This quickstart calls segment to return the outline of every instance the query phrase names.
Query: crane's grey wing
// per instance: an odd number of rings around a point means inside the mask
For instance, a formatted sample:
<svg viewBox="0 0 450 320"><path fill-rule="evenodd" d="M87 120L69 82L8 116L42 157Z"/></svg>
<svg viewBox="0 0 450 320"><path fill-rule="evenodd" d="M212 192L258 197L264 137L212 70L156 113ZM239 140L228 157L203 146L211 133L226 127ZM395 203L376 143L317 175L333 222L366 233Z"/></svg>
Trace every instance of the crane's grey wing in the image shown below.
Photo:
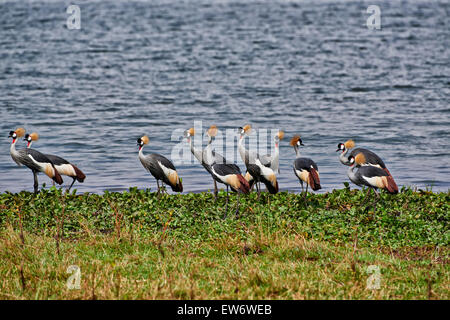
<svg viewBox="0 0 450 320"><path fill-rule="evenodd" d="M20 156L23 164L24 164L31 169L37 171L41 171L41 167L35 162L42 163L49 163L53 165L53 164L49 158L43 154L36 150L32 149L21 149L23 150L19 150Z"/></svg>
<svg viewBox="0 0 450 320"><path fill-rule="evenodd" d="M212 167L217 174L221 176L225 176L231 174L241 174L239 167L233 164L214 164Z"/></svg>
<svg viewBox="0 0 450 320"><path fill-rule="evenodd" d="M380 168L372 166L361 166L357 171L359 175L369 178L376 177L385 176L389 176L389 174L384 170Z"/></svg>
<svg viewBox="0 0 450 320"><path fill-rule="evenodd" d="M350 156L356 157L357 154L362 153L363 153L367 163L370 164L375 165L379 165L382 169L386 168L386 167L383 161L378 155L371 151L367 149L363 148L355 148L350 154Z"/></svg>
<svg viewBox="0 0 450 320"><path fill-rule="evenodd" d="M58 166L66 164L71 164L68 161L58 156L52 155L50 155L46 154L45 156L56 166Z"/></svg>
<svg viewBox="0 0 450 320"><path fill-rule="evenodd" d="M176 171L176 169L172 162L170 160L163 156L159 154L154 153L149 155L151 157L162 164L163 165L167 168L171 169Z"/></svg>
<svg viewBox="0 0 450 320"><path fill-rule="evenodd" d="M297 158L294 162L294 168L297 170L305 170L310 171L312 166L317 172L318 170L318 168L315 162L312 160L308 158Z"/></svg>
<svg viewBox="0 0 450 320"><path fill-rule="evenodd" d="M155 154L151 154L141 158L140 159L140 160L145 169L151 173L154 178L158 180L162 180L165 176L165 175L162 169L158 163L158 158L153 155Z"/></svg>

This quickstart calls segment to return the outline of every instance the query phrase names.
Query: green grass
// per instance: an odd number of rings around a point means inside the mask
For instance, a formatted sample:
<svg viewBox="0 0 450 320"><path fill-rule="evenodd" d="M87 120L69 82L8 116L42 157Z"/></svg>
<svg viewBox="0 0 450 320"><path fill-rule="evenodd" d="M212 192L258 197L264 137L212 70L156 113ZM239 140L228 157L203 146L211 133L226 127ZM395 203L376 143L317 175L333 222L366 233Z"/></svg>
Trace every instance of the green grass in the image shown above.
<svg viewBox="0 0 450 320"><path fill-rule="evenodd" d="M302 195L284 192L274 195L263 194L258 203L255 193L241 197L240 217L234 218L235 195L231 195L228 218L224 220L225 193L221 192L216 203L210 193L157 196L148 190L131 189L122 193L65 195L55 189L43 190L38 196L26 192L0 195L0 299L284 299L450 299L449 247L450 193L416 192L407 188L397 195L382 194L375 212L360 205L364 198L364 192L347 188L329 193L308 196L308 207L304 207ZM81 268L81 289L69 290L65 284L70 275L66 271L71 264ZM367 289L368 269L372 264L380 268L380 289Z"/></svg>

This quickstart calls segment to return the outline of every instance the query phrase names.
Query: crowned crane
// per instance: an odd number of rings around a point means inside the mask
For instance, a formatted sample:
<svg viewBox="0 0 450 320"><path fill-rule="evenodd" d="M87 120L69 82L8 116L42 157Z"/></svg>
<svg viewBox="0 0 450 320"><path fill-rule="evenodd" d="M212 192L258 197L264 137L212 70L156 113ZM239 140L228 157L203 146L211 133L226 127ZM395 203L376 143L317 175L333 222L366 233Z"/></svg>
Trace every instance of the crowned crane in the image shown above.
<svg viewBox="0 0 450 320"><path fill-rule="evenodd" d="M249 134L252 126L248 124L238 129L239 136L238 147L239 152L243 161L246 166L247 170L246 179L249 183L256 183L256 186L258 194L258 201L260 197L260 187L258 187L258 182L263 182L270 194L276 194L278 191L278 184L274 170L269 166L264 165L262 158L255 152L247 151L243 145L245 136Z"/></svg>
<svg viewBox="0 0 450 320"><path fill-rule="evenodd" d="M342 164L347 165L351 165L349 160L350 156L354 156L357 166L374 166L383 169L386 173L392 177L390 172L383 161L378 155L371 151L367 149L363 148L358 148L354 149L355 145L354 141L350 139L344 143L339 143L336 152L340 151L339 159ZM350 154L347 158L348 149L353 149ZM395 181L392 178L392 180L395 185Z"/></svg>
<svg viewBox="0 0 450 320"><path fill-rule="evenodd" d="M238 215L240 202L240 193L249 194L250 190L250 187L247 180L242 175L240 168L236 164L230 163L221 155L213 150L211 145L214 138L217 133L217 126L213 126L206 132L209 138L208 145L205 149L204 157L211 163L210 167L213 178L218 182L225 184L227 188L226 208L225 211L224 220L226 217L228 212L229 192L229 187L233 191L237 193L237 200L235 214L235 218Z"/></svg>
<svg viewBox="0 0 450 320"><path fill-rule="evenodd" d="M193 138L195 134L195 132L194 128L190 128L190 129L185 131L184 135L190 147L192 153L196 158L208 172L212 176L214 184L214 197L216 201L217 199L218 189L216 180L213 175L211 170L211 166L213 163L212 159L207 159L206 154L206 150L199 150L194 147ZM214 129L213 126L209 129L211 130Z"/></svg>
<svg viewBox="0 0 450 320"><path fill-rule="evenodd" d="M76 181L83 183L86 177L84 173L76 166L64 159L58 156L53 155L45 154L46 157L51 160L54 166L60 175L64 175L72 178L73 180L71 184L68 189L69 192ZM27 141L27 148L30 148L33 142L39 140L39 135L35 132L30 134L26 134L24 140Z"/></svg>
<svg viewBox="0 0 450 320"><path fill-rule="evenodd" d="M339 159L342 164L346 165L350 165L349 156L355 156L360 155L360 160L364 160L364 163L360 165L369 165L378 167L386 171L390 176L390 173L382 159L378 155L373 152L369 150L364 148L360 148L353 149L355 145L354 140L349 140L344 143L339 143L336 152L340 152ZM347 158L347 154L351 148L352 150L350 154Z"/></svg>
<svg viewBox="0 0 450 320"><path fill-rule="evenodd" d="M272 155L269 154L262 156L262 163L266 166L271 168L275 173L276 174L280 173L279 166L279 143L284 137L284 133L283 131L279 131L274 137L274 141L275 147L274 154Z"/></svg>
<svg viewBox="0 0 450 320"><path fill-rule="evenodd" d="M398 188L394 180L391 175L384 170L378 167L374 166L363 165L359 165L356 159L357 157L350 155L348 159L349 159L349 168L347 174L350 180L354 183L359 186L365 186L369 187L368 191L366 195L366 199L367 201L370 190L374 190L377 199L379 196L377 189L387 190L386 191L391 194L398 194ZM377 200L376 198L373 205L375 210Z"/></svg>
<svg viewBox="0 0 450 320"><path fill-rule="evenodd" d="M296 159L293 164L293 168L295 174L299 180L302 187L302 192L304 191L303 182L307 183L306 184L306 191L304 195L304 201L306 207L306 198L308 190L308 186L310 186L312 190L316 191L321 189L319 172L317 164L313 160L306 158L300 156L299 147L304 145L299 135L295 135L290 141L290 145L293 146L296 153Z"/></svg>
<svg viewBox="0 0 450 320"><path fill-rule="evenodd" d="M160 194L161 188L165 183L171 186L172 190L175 192L182 192L183 190L182 181L177 172L175 167L172 162L163 156L155 153L153 153L146 155L143 154L143 150L144 146L148 144L150 139L145 135L137 139L137 144L139 147L139 158L144 168L151 173L156 180L158 188L158 195ZM161 179L162 185L160 188L159 182Z"/></svg>
<svg viewBox="0 0 450 320"><path fill-rule="evenodd" d="M39 185L37 176L38 172L43 172L55 182L60 185L63 183L63 179L56 169L52 161L48 157L36 150L28 148L24 149L16 150L16 144L19 138L24 137L26 131L22 128L15 129L17 130L9 132L9 137L12 138L12 143L10 149L10 153L12 158L19 166L24 165L32 170L34 178L34 193L37 193Z"/></svg>

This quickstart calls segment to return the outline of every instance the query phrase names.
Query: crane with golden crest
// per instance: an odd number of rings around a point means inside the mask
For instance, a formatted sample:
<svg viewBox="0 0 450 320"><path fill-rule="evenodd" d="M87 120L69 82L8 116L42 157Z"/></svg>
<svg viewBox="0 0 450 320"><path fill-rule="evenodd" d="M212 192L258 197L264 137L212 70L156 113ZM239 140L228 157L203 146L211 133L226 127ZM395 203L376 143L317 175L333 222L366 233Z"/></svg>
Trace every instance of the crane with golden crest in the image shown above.
<svg viewBox="0 0 450 320"><path fill-rule="evenodd" d="M176 169L172 162L165 157L156 153L152 153L145 156L143 152L144 146L148 145L149 141L149 137L145 135L137 139L137 144L139 148L139 158L144 168L151 173L152 176L156 179L158 190L158 195L160 195L162 188L164 191L164 183L170 185L172 191L177 192L182 192L183 190L182 181L178 174ZM159 185L159 181L161 181L161 186Z"/></svg>
<svg viewBox="0 0 450 320"><path fill-rule="evenodd" d="M63 184L63 179L56 169L53 163L47 156L36 150L30 148L16 149L16 144L19 138L25 137L26 130L23 128L19 128L13 131L10 131L9 136L12 140L10 148L10 152L11 156L15 163L19 166L23 165L27 167L32 171L34 179L34 193L38 192L39 185L38 180L38 173L41 172L45 174L59 185Z"/></svg>
<svg viewBox="0 0 450 320"><path fill-rule="evenodd" d="M294 149L296 153L296 158L293 164L293 168L295 174L299 180L302 187L302 193L304 190L303 183L306 183L306 191L304 195L304 201L306 206L306 198L308 190L308 186L310 186L312 190L316 191L321 189L320 179L318 167L314 161L309 158L301 157L299 150L300 146L304 146L303 142L299 135L296 135L291 139L290 144Z"/></svg>
<svg viewBox="0 0 450 320"><path fill-rule="evenodd" d="M251 125L248 124L243 127L239 127L238 130L239 137L238 144L238 150L240 154L241 158L245 165L247 169L246 180L256 184L258 195L258 200L260 196L260 189L257 183L261 182L265 185L270 194L276 194L278 191L278 183L275 172L270 165L266 167L267 161L267 157L265 160L256 152L251 151L246 149L244 145L244 141L245 137L249 135L251 131Z"/></svg>
<svg viewBox="0 0 450 320"><path fill-rule="evenodd" d="M78 167L66 160L60 157L55 155L45 154L45 155L54 165L59 174L67 176L73 179L71 184L68 189L69 192L76 181L83 183L86 177L86 176ZM27 141L27 148L31 147L32 143L39 140L39 135L35 132L30 134L26 134L24 140Z"/></svg>

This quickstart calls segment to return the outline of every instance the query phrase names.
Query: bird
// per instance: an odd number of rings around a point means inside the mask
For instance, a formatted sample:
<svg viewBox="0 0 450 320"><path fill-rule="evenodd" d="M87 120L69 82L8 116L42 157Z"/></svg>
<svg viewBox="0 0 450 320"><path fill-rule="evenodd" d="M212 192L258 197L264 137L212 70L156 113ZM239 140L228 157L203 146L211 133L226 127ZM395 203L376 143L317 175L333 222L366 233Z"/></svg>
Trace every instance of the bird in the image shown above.
<svg viewBox="0 0 450 320"><path fill-rule="evenodd" d="M23 128L19 128L14 131L10 131L9 138L12 138L12 144L11 142L10 152L12 159L16 162L18 166L24 165L32 170L34 178L34 194L38 193L38 186L39 188L37 173L42 172L45 174L58 184L60 185L63 183L63 179L56 169L52 161L48 157L36 150L30 148L26 148L18 150L16 148L16 144L19 138L23 138L26 132L27 131Z"/></svg>
<svg viewBox="0 0 450 320"><path fill-rule="evenodd" d="M247 181L242 174L240 169L235 163L230 163L221 155L213 150L211 144L217 132L217 127L213 126L208 130L207 134L209 138L208 146L206 147L204 156L210 164L211 173L214 179L218 182L226 185L227 192L226 205L224 219L227 218L229 197L229 187L232 191L237 192L237 200L235 214L235 218L238 215L240 202L240 193L249 194L250 192L250 187Z"/></svg>
<svg viewBox="0 0 450 320"><path fill-rule="evenodd" d="M359 148L353 149L355 147L354 141L350 139L344 143L339 143L336 152L341 151L339 158L340 162L345 165L350 165L350 156L353 156L358 166L372 166L377 167L385 171L388 175L392 177L392 181L395 182L390 172L383 161L378 155L371 151L367 149L363 148ZM349 150L353 148L348 157L346 156ZM399 188L395 185L397 189Z"/></svg>
<svg viewBox="0 0 450 320"><path fill-rule="evenodd" d="M361 165L369 165L378 167L386 171L390 176L390 173L382 159L378 155L371 151L367 149L363 148L358 148L354 149L355 145L354 141L350 139L344 143L339 143L336 152L341 151L339 155L339 159L341 163L345 165L349 165L349 157L346 156L349 150L353 148L349 156L353 156L355 157L360 154L362 154L364 158L361 157L360 160L364 160L364 163Z"/></svg>
<svg viewBox="0 0 450 320"><path fill-rule="evenodd" d="M182 180L179 176L173 163L165 157L159 154L153 153L146 155L143 154L143 147L149 143L149 137L145 135L137 139L137 144L139 148L139 158L144 168L151 173L156 180L158 188L158 196L160 195L161 189L165 183L171 186L171 189L175 192L183 192ZM159 182L161 179L162 185L160 188Z"/></svg>
<svg viewBox="0 0 450 320"><path fill-rule="evenodd" d="M258 187L258 182L263 182L270 194L276 194L278 191L278 184L276 176L274 170L269 166L265 166L262 159L257 153L246 150L243 144L245 136L249 134L252 126L248 124L243 127L238 128L239 139L238 144L238 149L241 157L247 169L246 180L249 181L249 185L255 183L257 190L259 200L260 194L260 187Z"/></svg>
<svg viewBox="0 0 450 320"><path fill-rule="evenodd" d="M190 128L190 129L185 131L184 134L185 139L186 138L187 142L189 145L192 153L213 178L214 186L214 197L216 201L217 199L218 189L216 180L213 175L211 170L212 160L213 159L207 159L206 154L206 150L198 150L198 149L194 147L193 138L195 134L195 132L194 128ZM214 130L213 126L211 126L210 130Z"/></svg>
<svg viewBox="0 0 450 320"><path fill-rule="evenodd" d="M308 190L308 186L310 186L312 190L316 191L321 189L320 181L320 177L317 164L312 160L308 158L300 157L299 147L304 145L299 135L295 135L290 141L290 145L293 146L296 153L296 158L293 164L293 169L295 174L299 180L302 187L302 193L304 189L303 184L304 181L306 184L306 191L304 195L304 201L306 207L306 197Z"/></svg>
<svg viewBox="0 0 450 320"><path fill-rule="evenodd" d="M271 168L275 173L275 174L279 174L280 173L279 164L279 143L284 137L284 133L283 131L279 131L274 137L275 150L273 155L268 154L261 157L262 163L266 166Z"/></svg>
<svg viewBox="0 0 450 320"><path fill-rule="evenodd" d="M380 168L375 166L359 165L357 161L357 157L350 155L348 159L349 159L349 168L347 174L350 180L354 183L359 186L365 186L369 187L366 196L366 202L370 191L373 190L378 198L379 196L377 189L381 189L386 191L390 194L398 194L398 188L394 180L391 175L384 170ZM377 200L376 198L373 207L375 208Z"/></svg>
<svg viewBox="0 0 450 320"><path fill-rule="evenodd" d="M71 184L68 189L69 192L76 181L83 183L86 177L86 176L78 167L64 159L58 156L53 155L45 154L46 157L51 160L54 166L60 175L64 175L72 178L73 180ZM35 132L30 134L26 134L24 140L27 141L27 148L30 148L33 142L39 140L39 134Z"/></svg>

